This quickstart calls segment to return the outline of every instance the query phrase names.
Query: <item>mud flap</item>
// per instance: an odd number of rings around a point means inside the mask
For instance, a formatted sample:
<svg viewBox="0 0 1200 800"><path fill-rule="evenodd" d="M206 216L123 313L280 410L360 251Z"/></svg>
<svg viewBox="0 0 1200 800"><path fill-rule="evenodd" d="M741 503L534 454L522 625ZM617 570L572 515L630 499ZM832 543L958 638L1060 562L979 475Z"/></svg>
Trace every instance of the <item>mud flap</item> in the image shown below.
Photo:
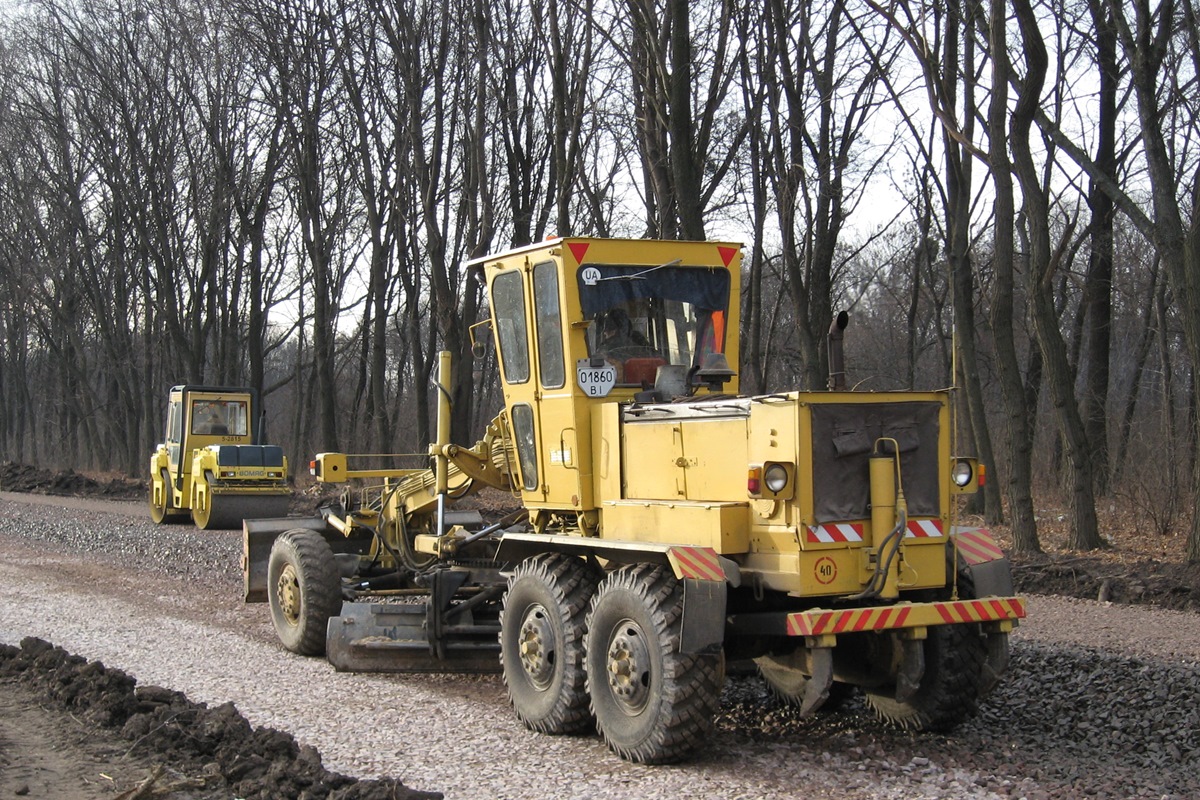
<svg viewBox="0 0 1200 800"><path fill-rule="evenodd" d="M724 581L701 580L688 578L681 581L684 588L682 624L679 649L682 654L712 654L720 651L723 645L725 631L726 585Z"/></svg>
<svg viewBox="0 0 1200 800"><path fill-rule="evenodd" d="M981 697L991 693L1008 667L1009 661L1008 634L1002 632L986 634L987 644L987 657L982 669L980 692Z"/></svg>

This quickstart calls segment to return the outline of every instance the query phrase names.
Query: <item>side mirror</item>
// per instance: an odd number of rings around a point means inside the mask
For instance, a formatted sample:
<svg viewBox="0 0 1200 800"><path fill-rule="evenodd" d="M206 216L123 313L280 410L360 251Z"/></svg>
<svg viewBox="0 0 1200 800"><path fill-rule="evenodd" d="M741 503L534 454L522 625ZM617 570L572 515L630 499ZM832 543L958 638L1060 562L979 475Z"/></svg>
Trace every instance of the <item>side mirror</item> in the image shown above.
<svg viewBox="0 0 1200 800"><path fill-rule="evenodd" d="M475 360L480 360L484 358L487 352L487 344L490 340L490 336L486 338L476 338L476 329L485 326L491 327L492 321L490 318L477 323L469 327L469 334L471 342L471 351L472 355Z"/></svg>

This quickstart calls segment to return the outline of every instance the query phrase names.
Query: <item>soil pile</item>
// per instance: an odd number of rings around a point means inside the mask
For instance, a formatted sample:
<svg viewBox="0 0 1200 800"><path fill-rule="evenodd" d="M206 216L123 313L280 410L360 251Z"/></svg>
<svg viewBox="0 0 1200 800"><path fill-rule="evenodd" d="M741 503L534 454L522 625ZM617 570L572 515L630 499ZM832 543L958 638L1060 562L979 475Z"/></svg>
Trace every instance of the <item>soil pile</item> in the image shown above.
<svg viewBox="0 0 1200 800"><path fill-rule="evenodd" d="M145 482L119 477L109 477L100 480L69 470L55 472L15 462L3 462L0 466L0 491L8 491L63 496L95 497L113 499L144 499L147 490Z"/></svg>
<svg viewBox="0 0 1200 800"><path fill-rule="evenodd" d="M1026 556L1012 555L1014 583L1018 594L1046 594L1138 605L1149 605L1183 611L1200 611L1200 565L1145 559L1129 559L1120 561L1110 555L1081 555L1077 553L1044 553Z"/></svg>
<svg viewBox="0 0 1200 800"><path fill-rule="evenodd" d="M357 780L325 769L316 750L299 746L292 736L269 728L253 728L230 702L213 708L188 701L184 694L155 686L140 686L124 672L78 657L39 639L25 638L19 648L0 644L0 685L14 680L39 698L46 712L67 714L94 731L95 738L114 737L127 742L126 751L154 763L170 764L174 776L170 786L153 786L163 770L156 770L135 797L163 795L194 800L234 797L256 800L299 798L311 800L432 800L443 795L410 790L397 780Z"/></svg>

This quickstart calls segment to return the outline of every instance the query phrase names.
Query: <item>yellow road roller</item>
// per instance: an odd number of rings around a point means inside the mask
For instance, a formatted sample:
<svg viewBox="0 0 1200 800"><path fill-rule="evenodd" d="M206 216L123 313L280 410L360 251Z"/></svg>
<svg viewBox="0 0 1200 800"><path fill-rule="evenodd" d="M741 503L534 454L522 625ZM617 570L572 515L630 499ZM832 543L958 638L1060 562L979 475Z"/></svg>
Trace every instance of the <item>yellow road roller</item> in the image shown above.
<svg viewBox="0 0 1200 800"><path fill-rule="evenodd" d="M186 520L188 514L199 529L240 528L244 519L285 517L291 500L286 459L281 447L262 443L263 426L258 394L252 388L178 385L170 390L164 442L157 445L150 459L149 508L154 523Z"/></svg>

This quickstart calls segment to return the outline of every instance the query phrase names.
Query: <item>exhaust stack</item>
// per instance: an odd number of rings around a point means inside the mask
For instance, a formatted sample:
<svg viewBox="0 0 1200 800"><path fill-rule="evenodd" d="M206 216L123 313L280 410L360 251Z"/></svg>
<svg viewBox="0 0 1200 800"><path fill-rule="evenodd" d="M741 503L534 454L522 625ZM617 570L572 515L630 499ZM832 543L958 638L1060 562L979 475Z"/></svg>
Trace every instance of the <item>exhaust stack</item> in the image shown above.
<svg viewBox="0 0 1200 800"><path fill-rule="evenodd" d="M849 314L844 310L838 313L831 324L828 334L829 374L827 386L830 391L844 391L846 387L843 342L843 333L848 324Z"/></svg>

